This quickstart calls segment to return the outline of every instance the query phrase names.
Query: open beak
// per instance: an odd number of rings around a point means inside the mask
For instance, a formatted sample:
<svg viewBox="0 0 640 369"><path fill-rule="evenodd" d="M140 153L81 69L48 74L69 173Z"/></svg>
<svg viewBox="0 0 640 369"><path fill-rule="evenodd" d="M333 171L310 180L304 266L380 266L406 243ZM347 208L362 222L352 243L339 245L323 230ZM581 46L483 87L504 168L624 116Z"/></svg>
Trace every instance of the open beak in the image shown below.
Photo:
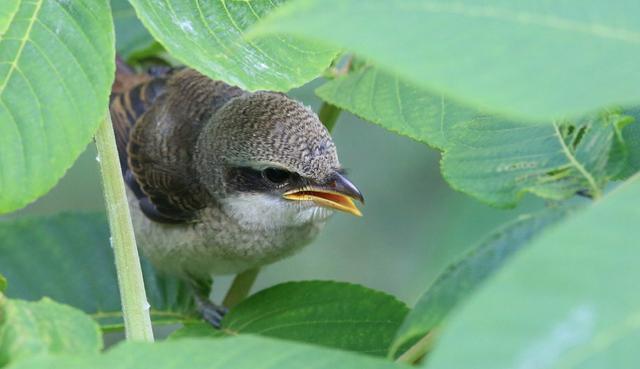
<svg viewBox="0 0 640 369"><path fill-rule="evenodd" d="M340 173L336 173L332 179L325 184L308 186L286 192L283 197L289 200L304 201L312 201L318 205L349 213L356 216L362 216L362 214L355 204L354 199L364 203L364 198L356 186L352 184L349 180Z"/></svg>

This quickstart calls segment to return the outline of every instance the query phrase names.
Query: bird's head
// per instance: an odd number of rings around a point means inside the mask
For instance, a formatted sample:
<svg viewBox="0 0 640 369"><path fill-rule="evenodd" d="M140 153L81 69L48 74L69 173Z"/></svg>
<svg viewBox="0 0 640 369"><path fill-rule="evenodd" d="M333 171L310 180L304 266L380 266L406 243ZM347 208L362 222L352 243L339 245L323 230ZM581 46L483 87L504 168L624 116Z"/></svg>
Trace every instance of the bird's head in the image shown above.
<svg viewBox="0 0 640 369"><path fill-rule="evenodd" d="M204 185L224 207L225 211L246 226L267 228L299 224L315 220L322 220L336 210L359 216L360 212L353 200L363 201L362 194L345 176L338 159L336 148L329 133L312 110L280 93L266 92L255 92L236 97L216 112L211 123L205 127L198 141L197 158L200 174Z"/></svg>

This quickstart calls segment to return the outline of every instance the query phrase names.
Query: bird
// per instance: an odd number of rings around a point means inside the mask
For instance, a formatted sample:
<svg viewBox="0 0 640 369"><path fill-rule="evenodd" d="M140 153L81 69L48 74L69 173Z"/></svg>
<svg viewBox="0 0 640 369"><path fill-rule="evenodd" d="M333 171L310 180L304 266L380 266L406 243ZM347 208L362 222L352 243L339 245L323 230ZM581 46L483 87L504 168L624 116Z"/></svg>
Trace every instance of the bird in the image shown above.
<svg viewBox="0 0 640 369"><path fill-rule="evenodd" d="M295 253L314 239L332 214L339 211L358 216L362 215L355 202L365 203L362 193L347 177L338 157L336 147L329 133L318 117L310 108L280 92L264 91L249 92L221 81L212 79L191 68L152 68L146 73L138 73L119 58L110 101L110 113L138 247L158 270L186 281L193 289L198 310L214 327L218 327L227 309L208 300L212 276L238 273L272 263Z"/></svg>

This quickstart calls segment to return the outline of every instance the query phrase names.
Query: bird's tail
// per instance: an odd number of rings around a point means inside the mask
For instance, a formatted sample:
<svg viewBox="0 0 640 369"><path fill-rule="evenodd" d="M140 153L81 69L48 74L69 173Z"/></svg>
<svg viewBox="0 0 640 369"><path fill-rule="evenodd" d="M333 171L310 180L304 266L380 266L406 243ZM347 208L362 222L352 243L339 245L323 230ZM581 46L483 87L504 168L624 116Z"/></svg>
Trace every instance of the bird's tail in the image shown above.
<svg viewBox="0 0 640 369"><path fill-rule="evenodd" d="M116 67L115 78L112 86L111 95L111 99L113 99L115 95L129 91L135 86L151 79L150 75L146 73L138 73L120 57L116 55Z"/></svg>

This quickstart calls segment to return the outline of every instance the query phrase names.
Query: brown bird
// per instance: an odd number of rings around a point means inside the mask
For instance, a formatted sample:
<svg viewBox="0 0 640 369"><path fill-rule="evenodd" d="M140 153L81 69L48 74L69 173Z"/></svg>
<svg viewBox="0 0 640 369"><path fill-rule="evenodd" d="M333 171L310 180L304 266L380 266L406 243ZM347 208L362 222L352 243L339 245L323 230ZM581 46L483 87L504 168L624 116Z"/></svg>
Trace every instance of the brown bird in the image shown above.
<svg viewBox="0 0 640 369"><path fill-rule="evenodd" d="M219 325L223 310L208 300L206 289L199 287L209 284L212 275L237 273L276 261L292 254L314 239L334 209L360 216L353 200L364 201L361 193L345 176L329 133L312 110L281 93L262 91L252 93L209 78L191 69L172 69L156 70L150 74L136 74L120 61L111 99L110 109L137 240L142 251L158 269L189 281L196 291L196 302L204 317L214 325Z"/></svg>

